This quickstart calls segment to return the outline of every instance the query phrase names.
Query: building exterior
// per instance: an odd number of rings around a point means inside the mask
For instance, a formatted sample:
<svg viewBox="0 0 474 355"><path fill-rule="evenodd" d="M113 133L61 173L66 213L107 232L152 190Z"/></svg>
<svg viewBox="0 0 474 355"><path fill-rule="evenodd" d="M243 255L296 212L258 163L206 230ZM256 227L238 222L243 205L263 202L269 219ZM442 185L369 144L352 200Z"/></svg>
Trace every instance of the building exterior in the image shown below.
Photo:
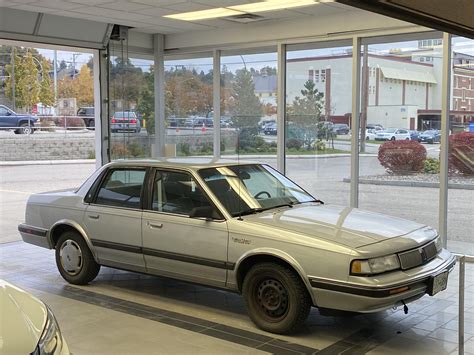
<svg viewBox="0 0 474 355"><path fill-rule="evenodd" d="M396 127L422 130L432 128L439 128L442 101L441 92L442 56L437 43L426 43L420 40L418 49L409 51L391 50L386 54L373 53L369 51L368 58L367 83L365 93L367 97L367 123L381 124L385 127ZM334 55L296 58L287 60L287 103L291 105L294 98L300 96L306 80L314 81L317 89L324 94L324 116L334 122L350 124L352 97L351 85L352 53L348 52ZM464 126L474 118L474 57L459 53L453 53L453 78L452 92L453 96L451 120L452 126ZM362 91L362 102L364 102L364 91ZM362 71L362 81L364 81L364 71Z"/></svg>

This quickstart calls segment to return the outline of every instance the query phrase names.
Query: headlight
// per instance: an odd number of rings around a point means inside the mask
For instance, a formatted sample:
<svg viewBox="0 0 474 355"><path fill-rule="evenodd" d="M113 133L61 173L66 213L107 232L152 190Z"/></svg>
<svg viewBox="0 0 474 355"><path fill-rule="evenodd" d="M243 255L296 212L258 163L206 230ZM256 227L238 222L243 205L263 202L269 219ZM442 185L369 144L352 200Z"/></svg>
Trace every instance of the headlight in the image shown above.
<svg viewBox="0 0 474 355"><path fill-rule="evenodd" d="M47 318L46 323L36 349L33 355L48 355L59 354L63 346L62 342L62 338L59 326L51 310L47 306Z"/></svg>
<svg viewBox="0 0 474 355"><path fill-rule="evenodd" d="M436 248L438 253L442 250L443 246L442 240L440 236L439 236L434 240Z"/></svg>
<svg viewBox="0 0 474 355"><path fill-rule="evenodd" d="M374 258L363 260L353 260L351 263L351 275L371 275L378 274L398 269L400 268L400 264L398 256L396 254L387 256Z"/></svg>

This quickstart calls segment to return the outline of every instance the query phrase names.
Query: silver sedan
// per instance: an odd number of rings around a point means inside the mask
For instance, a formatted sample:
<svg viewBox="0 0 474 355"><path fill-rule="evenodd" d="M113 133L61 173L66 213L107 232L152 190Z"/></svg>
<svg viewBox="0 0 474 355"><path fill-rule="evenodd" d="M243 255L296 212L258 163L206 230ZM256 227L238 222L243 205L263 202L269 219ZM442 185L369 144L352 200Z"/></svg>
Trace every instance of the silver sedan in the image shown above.
<svg viewBox="0 0 474 355"><path fill-rule="evenodd" d="M306 319L312 306L330 314L333 310L365 313L381 311L396 306L403 306L427 294L431 296L446 288L448 275L455 263L455 257L442 247L440 238L433 228L410 221L356 209L325 204L267 165L196 159L182 160L125 161L111 163L97 170L78 190L32 194L27 203L25 223L18 227L25 242L55 250L57 267L64 279L73 284L87 284L97 276L101 265L185 280L242 293L251 319L261 329L277 333L294 332Z"/></svg>

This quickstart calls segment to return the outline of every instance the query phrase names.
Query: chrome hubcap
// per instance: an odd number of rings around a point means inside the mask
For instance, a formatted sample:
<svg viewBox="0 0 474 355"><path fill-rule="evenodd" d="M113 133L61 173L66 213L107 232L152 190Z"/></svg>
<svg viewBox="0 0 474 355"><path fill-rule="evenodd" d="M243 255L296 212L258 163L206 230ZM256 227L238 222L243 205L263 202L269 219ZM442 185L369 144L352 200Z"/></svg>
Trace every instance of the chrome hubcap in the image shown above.
<svg viewBox="0 0 474 355"><path fill-rule="evenodd" d="M74 275L78 274L81 270L83 265L83 258L81 249L79 245L73 240L66 240L62 245L60 251L60 259L62 267L69 275Z"/></svg>
<svg viewBox="0 0 474 355"><path fill-rule="evenodd" d="M23 129L23 133L26 134L31 134L32 130L31 128L27 126L28 127L24 127Z"/></svg>
<svg viewBox="0 0 474 355"><path fill-rule="evenodd" d="M273 318L277 318L283 316L287 312L288 306L288 295L286 290L280 282L276 280L272 279L262 281L258 288L257 295L258 303L265 314Z"/></svg>

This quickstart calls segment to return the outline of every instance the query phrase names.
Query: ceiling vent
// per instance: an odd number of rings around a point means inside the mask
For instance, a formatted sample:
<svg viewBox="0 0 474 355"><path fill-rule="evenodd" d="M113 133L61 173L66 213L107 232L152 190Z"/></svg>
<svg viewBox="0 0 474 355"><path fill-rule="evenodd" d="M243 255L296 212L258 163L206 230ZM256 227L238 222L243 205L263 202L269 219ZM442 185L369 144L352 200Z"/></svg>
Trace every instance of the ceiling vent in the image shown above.
<svg viewBox="0 0 474 355"><path fill-rule="evenodd" d="M255 22L264 20L265 18L262 16L250 13L243 13L245 14L231 16L229 17L225 17L224 19L235 22L239 23L243 23L243 24Z"/></svg>

